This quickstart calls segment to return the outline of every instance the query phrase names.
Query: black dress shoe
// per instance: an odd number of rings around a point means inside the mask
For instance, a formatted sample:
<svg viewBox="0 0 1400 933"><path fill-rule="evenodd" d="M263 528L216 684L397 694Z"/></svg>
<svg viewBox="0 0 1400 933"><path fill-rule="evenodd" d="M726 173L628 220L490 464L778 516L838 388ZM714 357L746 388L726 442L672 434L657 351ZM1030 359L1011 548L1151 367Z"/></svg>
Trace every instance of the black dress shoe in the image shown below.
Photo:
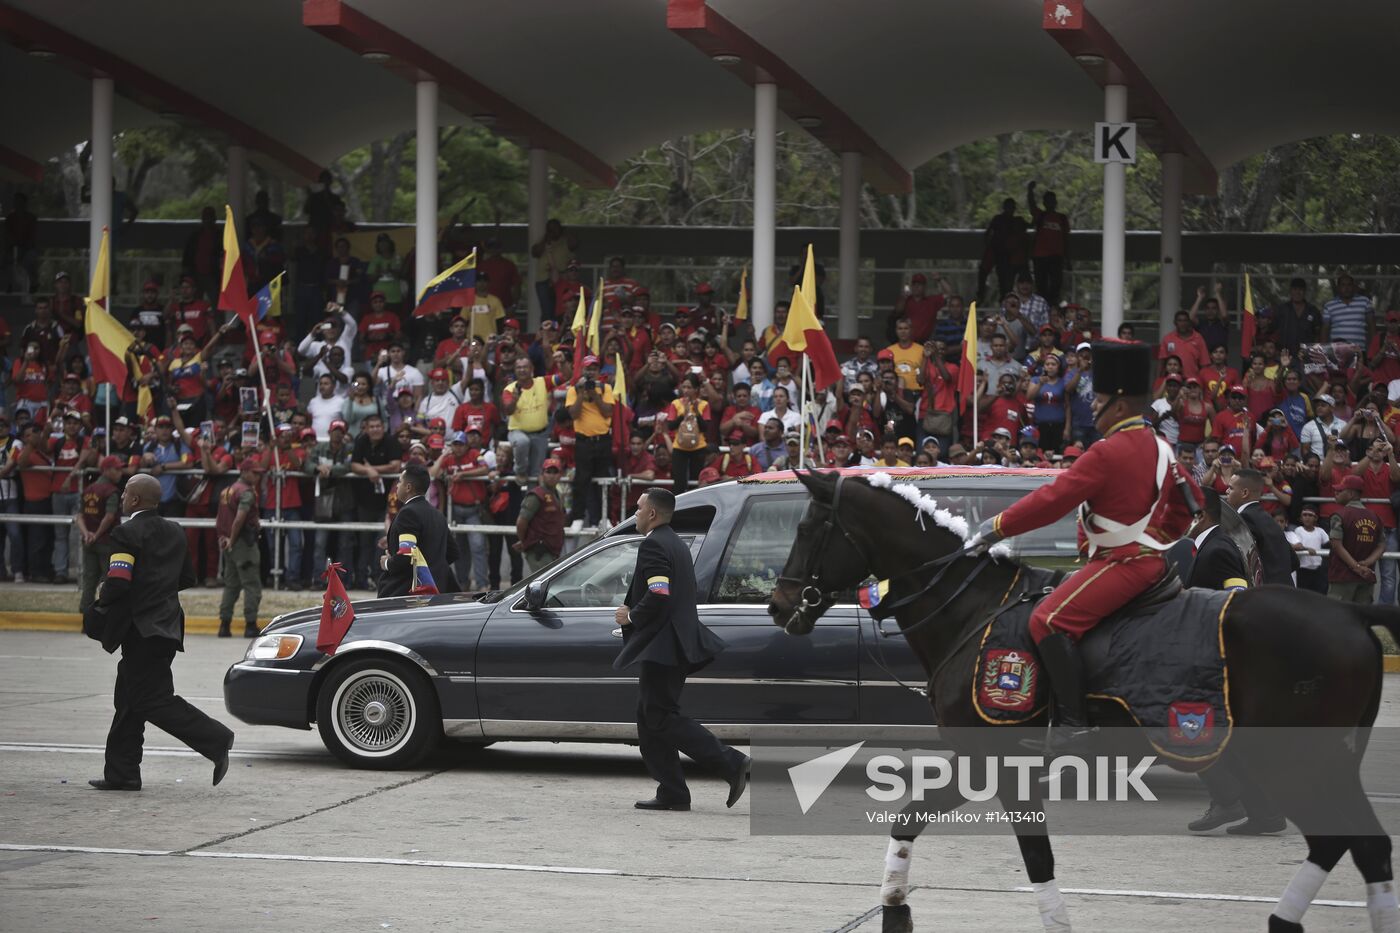
<svg viewBox="0 0 1400 933"><path fill-rule="evenodd" d="M726 802L726 808L732 808L742 796L749 783L750 771L752 759L745 755L740 763L738 770L729 780L729 792Z"/></svg>
<svg viewBox="0 0 1400 933"><path fill-rule="evenodd" d="M1250 817L1243 822L1227 828L1226 833L1234 835L1261 835L1281 832L1287 828L1287 822L1284 817L1275 815L1260 818Z"/></svg>
<svg viewBox="0 0 1400 933"><path fill-rule="evenodd" d="M222 638L227 638L231 637L231 623L225 622L220 624L217 633L217 637Z"/></svg>
<svg viewBox="0 0 1400 933"><path fill-rule="evenodd" d="M1204 832L1212 830L1227 823L1234 823L1246 818L1247 814L1242 805L1238 802L1227 804L1219 804L1212 802L1206 812L1198 819L1188 824L1188 830L1194 832Z"/></svg>
<svg viewBox="0 0 1400 933"><path fill-rule="evenodd" d="M140 781L111 782L105 779L91 779L87 782L96 789L104 791L140 791L142 786Z"/></svg>
<svg viewBox="0 0 1400 933"><path fill-rule="evenodd" d="M242 638L255 638L259 636L260 632L259 628L255 625L245 625Z"/></svg>
<svg viewBox="0 0 1400 933"><path fill-rule="evenodd" d="M674 802L664 800L658 797L635 802L634 808L644 810L669 811L689 811L691 807L690 802Z"/></svg>
<svg viewBox="0 0 1400 933"><path fill-rule="evenodd" d="M213 786L217 786L223 779L227 772L229 765L229 750L233 747L234 736L231 734L227 745L223 751L222 755L214 761L213 780Z"/></svg>

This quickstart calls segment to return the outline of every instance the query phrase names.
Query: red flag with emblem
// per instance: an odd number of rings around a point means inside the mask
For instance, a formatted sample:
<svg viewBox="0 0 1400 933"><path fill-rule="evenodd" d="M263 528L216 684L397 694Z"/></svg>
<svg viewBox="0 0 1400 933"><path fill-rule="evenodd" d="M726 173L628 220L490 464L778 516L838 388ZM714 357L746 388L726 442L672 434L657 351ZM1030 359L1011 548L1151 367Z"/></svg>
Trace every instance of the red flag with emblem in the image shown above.
<svg viewBox="0 0 1400 933"><path fill-rule="evenodd" d="M317 649L328 655L334 654L353 622L355 616L353 607L339 573L342 568L338 563L328 562L326 574L327 583L316 643Z"/></svg>

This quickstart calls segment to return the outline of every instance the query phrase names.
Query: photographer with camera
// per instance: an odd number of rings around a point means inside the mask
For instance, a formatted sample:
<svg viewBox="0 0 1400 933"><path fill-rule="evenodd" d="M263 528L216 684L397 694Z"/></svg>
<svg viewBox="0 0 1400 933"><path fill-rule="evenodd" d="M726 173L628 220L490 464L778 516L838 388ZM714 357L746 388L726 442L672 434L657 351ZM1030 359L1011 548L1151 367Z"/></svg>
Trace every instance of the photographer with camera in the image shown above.
<svg viewBox="0 0 1400 933"><path fill-rule="evenodd" d="M583 357L583 372L579 380L566 393L565 406L572 420L576 436L575 455L575 471L572 486L573 497L569 518L575 522L585 522L590 527L598 525L602 515L601 489L592 481L596 478L612 476L613 470L611 447L611 423L614 407L614 396L611 386L599 382L600 360L591 354Z"/></svg>

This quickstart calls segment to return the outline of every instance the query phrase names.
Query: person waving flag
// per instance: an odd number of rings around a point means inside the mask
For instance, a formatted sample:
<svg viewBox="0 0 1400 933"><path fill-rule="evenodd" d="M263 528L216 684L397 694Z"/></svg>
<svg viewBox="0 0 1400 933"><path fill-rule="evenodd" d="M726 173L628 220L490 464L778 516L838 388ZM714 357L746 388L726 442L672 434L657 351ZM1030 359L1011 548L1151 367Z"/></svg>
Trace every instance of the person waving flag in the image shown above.
<svg viewBox="0 0 1400 933"><path fill-rule="evenodd" d="M420 292L417 305L413 313L414 317L429 316L451 308L469 308L475 304L477 254L474 248L467 257L429 281Z"/></svg>

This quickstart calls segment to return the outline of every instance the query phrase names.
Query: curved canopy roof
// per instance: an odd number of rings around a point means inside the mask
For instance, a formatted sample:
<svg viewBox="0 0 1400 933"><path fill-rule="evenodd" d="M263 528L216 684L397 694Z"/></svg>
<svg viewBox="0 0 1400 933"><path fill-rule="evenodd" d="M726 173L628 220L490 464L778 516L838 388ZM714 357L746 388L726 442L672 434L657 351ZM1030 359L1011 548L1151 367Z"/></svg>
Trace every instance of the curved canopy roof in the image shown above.
<svg viewBox="0 0 1400 933"><path fill-rule="evenodd" d="M239 0L237 4L180 0L0 0L0 81L17 92L0 99L0 168L42 163L90 133L90 74L109 74L117 82L117 130L171 118L201 123L248 147L251 157L284 174L302 178L353 147L414 127L413 77L424 73L440 81L442 123L478 122L522 143L548 149L555 166L590 184L612 184L611 167L649 145L679 134L752 124L755 80L777 80L788 126L802 125L833 148L865 152L868 178L887 189L907 184L909 170L961 143L1012 130L1086 128L1103 117L1102 83L1121 65L1131 89L1130 118L1145 118L1141 136L1155 148L1186 153L1202 180L1243 157L1284 142L1334 132L1400 133L1400 110L1387 98L1389 40L1400 31L1400 5L1354 0L1282 8L1262 0L1179 0L1165 5L1123 0L896 0L852 5L848 0L537 0L471 5L412 0ZM1058 7L1074 33L1055 29ZM1085 51L1108 61L1085 65Z"/></svg>

